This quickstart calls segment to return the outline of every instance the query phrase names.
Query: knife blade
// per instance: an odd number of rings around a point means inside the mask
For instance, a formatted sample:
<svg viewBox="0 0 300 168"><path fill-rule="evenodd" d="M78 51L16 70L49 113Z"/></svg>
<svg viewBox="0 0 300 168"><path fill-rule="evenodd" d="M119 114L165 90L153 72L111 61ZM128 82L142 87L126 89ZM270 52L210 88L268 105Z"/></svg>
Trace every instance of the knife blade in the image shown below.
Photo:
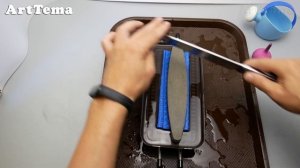
<svg viewBox="0 0 300 168"><path fill-rule="evenodd" d="M264 72L260 70L254 68L248 65L232 60L226 57L209 50L206 49L194 44L175 37L168 35L167 35L165 39L167 43L178 47L186 51L189 51L193 53L199 53L196 55L198 55L203 58L207 59L222 66L232 69L236 69L238 71L243 73L247 71L253 72L257 74L261 75L273 81L277 81L277 77L275 74Z"/></svg>

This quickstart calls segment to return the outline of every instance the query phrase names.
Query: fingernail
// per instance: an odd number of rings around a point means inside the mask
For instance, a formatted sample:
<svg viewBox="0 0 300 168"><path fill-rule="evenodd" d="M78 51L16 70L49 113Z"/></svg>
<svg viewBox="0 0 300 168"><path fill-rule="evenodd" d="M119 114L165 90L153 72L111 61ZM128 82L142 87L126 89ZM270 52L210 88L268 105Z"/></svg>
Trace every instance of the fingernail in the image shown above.
<svg viewBox="0 0 300 168"><path fill-rule="evenodd" d="M155 20L160 21L160 22L164 20L163 19L162 17L156 17Z"/></svg>
<svg viewBox="0 0 300 168"><path fill-rule="evenodd" d="M255 76L251 73L247 72L244 74L244 79L247 81L252 81L254 77Z"/></svg>
<svg viewBox="0 0 300 168"><path fill-rule="evenodd" d="M171 26L171 23L167 21L162 22L167 26Z"/></svg>

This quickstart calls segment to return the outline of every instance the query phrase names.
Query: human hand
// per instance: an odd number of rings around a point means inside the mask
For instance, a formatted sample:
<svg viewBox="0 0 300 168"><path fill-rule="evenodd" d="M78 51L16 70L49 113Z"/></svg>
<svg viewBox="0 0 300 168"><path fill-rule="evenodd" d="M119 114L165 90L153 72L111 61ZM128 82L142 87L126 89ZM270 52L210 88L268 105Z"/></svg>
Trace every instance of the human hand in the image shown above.
<svg viewBox="0 0 300 168"><path fill-rule="evenodd" d="M274 82L264 77L254 73L248 72L244 73L244 79L258 88L267 94L278 104L282 107L291 112L300 113L300 59L252 59L247 61L244 63L263 71L272 72L278 76L277 82Z"/></svg>
<svg viewBox="0 0 300 168"><path fill-rule="evenodd" d="M165 21L161 18L156 18L146 25L139 21L129 21L124 23L117 28L116 32L111 32L102 40L102 46L106 55L106 62L102 80L102 84L111 88L125 95L134 100L143 92L148 88L155 73L155 69L154 54L152 49L168 31L170 27L170 23Z"/></svg>

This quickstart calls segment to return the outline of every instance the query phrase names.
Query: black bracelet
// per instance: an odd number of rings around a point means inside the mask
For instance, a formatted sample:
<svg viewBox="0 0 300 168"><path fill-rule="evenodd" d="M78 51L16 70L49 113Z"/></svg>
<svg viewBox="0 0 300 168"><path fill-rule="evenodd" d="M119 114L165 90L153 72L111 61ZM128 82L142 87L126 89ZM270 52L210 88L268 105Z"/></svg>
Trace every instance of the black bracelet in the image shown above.
<svg viewBox="0 0 300 168"><path fill-rule="evenodd" d="M131 99L124 95L114 90L103 85L97 85L99 86L96 86L90 91L89 95L93 98L101 97L102 96L119 103L126 107L128 111L130 111L132 107L134 102Z"/></svg>

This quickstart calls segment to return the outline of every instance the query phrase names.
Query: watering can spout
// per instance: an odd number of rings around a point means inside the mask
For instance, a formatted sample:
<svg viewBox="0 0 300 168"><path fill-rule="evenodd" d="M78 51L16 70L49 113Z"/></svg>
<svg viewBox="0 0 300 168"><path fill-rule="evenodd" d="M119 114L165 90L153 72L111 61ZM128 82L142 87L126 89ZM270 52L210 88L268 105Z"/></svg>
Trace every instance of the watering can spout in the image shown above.
<svg viewBox="0 0 300 168"><path fill-rule="evenodd" d="M259 20L255 18L259 17L256 15L260 15L258 12L258 8L256 6L252 6L247 10L246 15L247 16L245 16L247 21L250 22L255 21Z"/></svg>

